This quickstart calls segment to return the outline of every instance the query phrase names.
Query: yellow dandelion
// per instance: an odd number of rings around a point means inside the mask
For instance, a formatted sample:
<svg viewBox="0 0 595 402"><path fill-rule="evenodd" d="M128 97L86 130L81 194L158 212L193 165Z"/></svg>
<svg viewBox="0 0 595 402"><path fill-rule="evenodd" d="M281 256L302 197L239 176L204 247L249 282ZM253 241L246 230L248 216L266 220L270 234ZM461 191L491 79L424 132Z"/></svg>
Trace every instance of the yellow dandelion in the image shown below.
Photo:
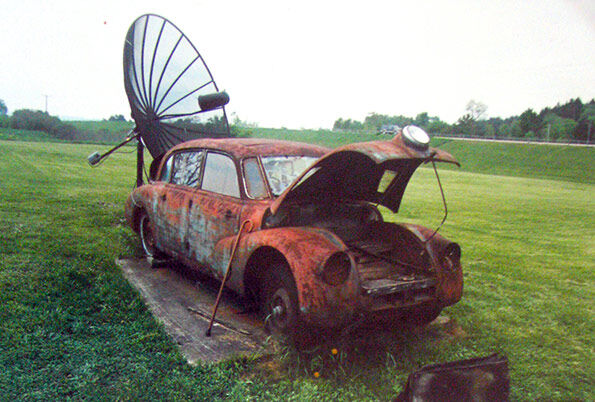
<svg viewBox="0 0 595 402"><path fill-rule="evenodd" d="M338 350L335 348L331 349L331 351L332 355L336 355L338 354Z"/></svg>
<svg viewBox="0 0 595 402"><path fill-rule="evenodd" d="M313 373L313 375L315 378L319 378L320 377L320 373L317 371Z"/></svg>

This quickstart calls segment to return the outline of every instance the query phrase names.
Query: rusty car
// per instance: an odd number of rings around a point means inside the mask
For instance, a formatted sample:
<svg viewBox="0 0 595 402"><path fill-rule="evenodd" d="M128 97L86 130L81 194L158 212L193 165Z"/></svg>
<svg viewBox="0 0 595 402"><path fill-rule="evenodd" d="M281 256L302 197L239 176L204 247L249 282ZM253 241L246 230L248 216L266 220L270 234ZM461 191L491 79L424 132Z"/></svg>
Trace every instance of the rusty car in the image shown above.
<svg viewBox="0 0 595 402"><path fill-rule="evenodd" d="M176 145L165 154L149 183L135 189L126 201L126 218L133 230L139 234L144 252L151 257L169 256L194 269L221 280L232 253L233 244L237 239L237 252L230 266L231 271L226 286L243 297L246 303L258 303L270 329L291 335L302 326L324 328L343 328L359 320L405 319L420 325L435 320L443 308L457 302L462 296L463 283L460 246L431 229L412 224L386 222L379 210L379 205L397 213L407 184L414 172L421 164L440 162L459 164L449 153L429 146L429 138L423 129L408 125L391 140L356 143L332 149L290 141L248 138L198 139Z"/></svg>

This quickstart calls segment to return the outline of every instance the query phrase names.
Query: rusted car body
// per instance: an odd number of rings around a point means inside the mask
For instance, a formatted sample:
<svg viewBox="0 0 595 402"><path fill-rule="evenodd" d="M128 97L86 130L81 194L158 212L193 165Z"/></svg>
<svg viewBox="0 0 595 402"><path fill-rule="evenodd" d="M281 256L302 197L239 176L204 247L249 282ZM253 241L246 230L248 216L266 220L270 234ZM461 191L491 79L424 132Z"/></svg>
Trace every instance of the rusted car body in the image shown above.
<svg viewBox="0 0 595 402"><path fill-rule="evenodd" d="M227 287L253 301L259 301L267 317L283 332L303 324L329 328L341 328L362 318L381 319L407 317L420 324L433 320L445 306L454 304L461 298L463 284L459 246L431 230L417 225L384 222L376 206L383 205L396 213L410 177L421 164L436 161L458 163L449 153L433 148L419 149L407 144L399 133L393 140L352 144L332 150L316 146L286 141L255 139L206 139L189 141L175 146L163 158L153 181L134 190L126 202L126 217L132 228L139 233L147 254L163 253L180 260L185 264L219 279L224 277L234 241L242 223L250 220L251 230L240 237Z"/></svg>

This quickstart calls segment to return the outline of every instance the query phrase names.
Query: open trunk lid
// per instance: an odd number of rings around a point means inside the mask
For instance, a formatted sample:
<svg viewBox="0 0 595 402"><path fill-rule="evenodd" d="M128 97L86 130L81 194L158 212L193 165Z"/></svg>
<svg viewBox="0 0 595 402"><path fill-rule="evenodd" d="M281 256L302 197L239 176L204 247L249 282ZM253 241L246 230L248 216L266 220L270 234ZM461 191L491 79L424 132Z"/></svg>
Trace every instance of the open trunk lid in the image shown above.
<svg viewBox="0 0 595 402"><path fill-rule="evenodd" d="M382 205L394 212L398 211L405 188L414 171L420 164L436 161L459 164L453 156L444 151L429 147L422 149L407 145L401 134L397 134L391 141L377 141L351 144L337 148L324 156L302 174L271 204L271 211L274 215L284 204L295 202L307 202L319 200L342 200L365 201Z"/></svg>

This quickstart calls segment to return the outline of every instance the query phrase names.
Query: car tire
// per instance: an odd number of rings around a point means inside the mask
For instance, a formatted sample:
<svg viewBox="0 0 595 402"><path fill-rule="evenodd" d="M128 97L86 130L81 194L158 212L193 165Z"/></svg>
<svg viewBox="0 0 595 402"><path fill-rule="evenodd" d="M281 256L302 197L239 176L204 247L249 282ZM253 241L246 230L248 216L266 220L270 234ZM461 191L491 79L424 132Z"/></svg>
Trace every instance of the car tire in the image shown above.
<svg viewBox="0 0 595 402"><path fill-rule="evenodd" d="M149 217L147 213L143 213L140 219L139 226L139 233L143 250L146 257L150 257L154 259L160 259L163 255L157 248L155 244L154 229Z"/></svg>
<svg viewBox="0 0 595 402"><path fill-rule="evenodd" d="M265 322L265 326L274 334L278 334L292 338L296 335L296 332L299 327L299 315L297 289L293 278L289 270L285 264L275 264L265 273L261 296L262 310Z"/></svg>
<svg viewBox="0 0 595 402"><path fill-rule="evenodd" d="M427 306L422 306L413 308L407 312L404 318L406 323L413 326L425 326L435 320L441 313L442 309L436 305L431 305Z"/></svg>

